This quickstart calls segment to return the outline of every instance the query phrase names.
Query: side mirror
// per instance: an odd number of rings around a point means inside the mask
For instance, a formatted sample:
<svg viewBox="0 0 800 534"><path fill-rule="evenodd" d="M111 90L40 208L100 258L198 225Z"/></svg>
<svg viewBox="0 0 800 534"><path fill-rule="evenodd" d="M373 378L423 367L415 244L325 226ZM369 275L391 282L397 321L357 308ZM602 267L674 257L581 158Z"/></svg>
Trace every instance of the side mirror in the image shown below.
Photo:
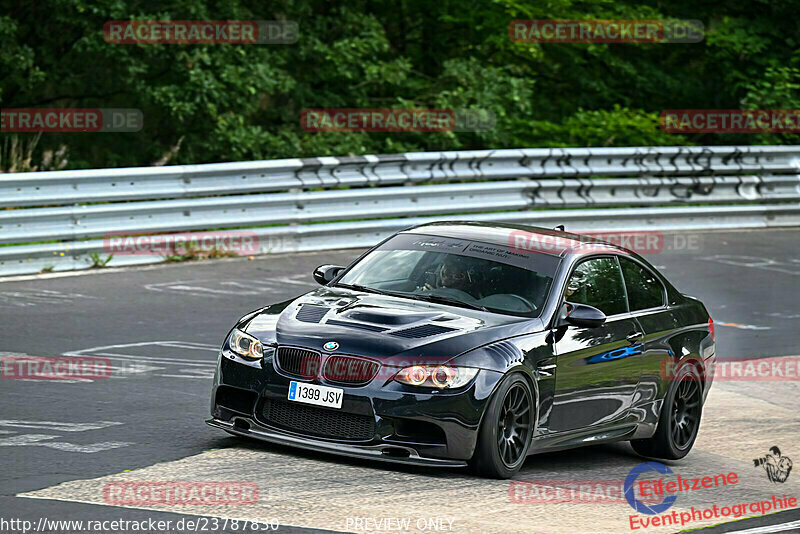
<svg viewBox="0 0 800 534"><path fill-rule="evenodd" d="M567 302L568 311L564 321L570 325L585 328L595 328L601 326L606 320L606 315L600 310L594 307L584 304Z"/></svg>
<svg viewBox="0 0 800 534"><path fill-rule="evenodd" d="M343 266L329 265L319 265L313 272L313 276L316 282L322 285L326 285L339 275L344 268Z"/></svg>

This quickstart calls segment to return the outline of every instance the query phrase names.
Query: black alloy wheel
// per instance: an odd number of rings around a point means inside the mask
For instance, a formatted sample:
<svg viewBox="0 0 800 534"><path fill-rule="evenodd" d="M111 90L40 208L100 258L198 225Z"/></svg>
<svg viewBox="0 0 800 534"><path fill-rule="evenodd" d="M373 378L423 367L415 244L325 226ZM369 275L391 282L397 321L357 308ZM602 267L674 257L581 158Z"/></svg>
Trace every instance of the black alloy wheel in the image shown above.
<svg viewBox="0 0 800 534"><path fill-rule="evenodd" d="M470 463L476 471L484 476L503 479L512 477L524 464L531 444L536 418L536 405L530 382L520 373L516 372L506 376L497 387L485 411L481 425L475 452Z"/></svg>
<svg viewBox="0 0 800 534"><path fill-rule="evenodd" d="M651 438L630 440L633 450L642 456L673 460L685 457L691 449L697 437L702 416L703 394L703 382L696 365L688 362L681 366L673 379L663 401L656 430Z"/></svg>
<svg viewBox="0 0 800 534"><path fill-rule="evenodd" d="M503 402L498 422L497 444L501 459L507 467L513 467L519 461L526 449L530 433L532 408L529 393L521 383L516 383L508 391Z"/></svg>
<svg viewBox="0 0 800 534"><path fill-rule="evenodd" d="M675 447L682 450L686 448L696 435L699 424L702 397L699 382L690 378L685 378L679 383L672 407L672 439Z"/></svg>

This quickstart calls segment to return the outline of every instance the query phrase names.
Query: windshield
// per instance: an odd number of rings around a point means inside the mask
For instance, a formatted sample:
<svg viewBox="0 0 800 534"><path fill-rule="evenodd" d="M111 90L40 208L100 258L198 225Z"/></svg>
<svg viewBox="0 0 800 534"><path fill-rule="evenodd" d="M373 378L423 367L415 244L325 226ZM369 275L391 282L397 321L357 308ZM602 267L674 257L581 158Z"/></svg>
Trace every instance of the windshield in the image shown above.
<svg viewBox="0 0 800 534"><path fill-rule="evenodd" d="M525 317L538 317L549 292L559 261L557 257L545 254L526 254L512 251L509 247L466 240L413 234L399 234L368 254L352 267L336 284L400 296Z"/></svg>

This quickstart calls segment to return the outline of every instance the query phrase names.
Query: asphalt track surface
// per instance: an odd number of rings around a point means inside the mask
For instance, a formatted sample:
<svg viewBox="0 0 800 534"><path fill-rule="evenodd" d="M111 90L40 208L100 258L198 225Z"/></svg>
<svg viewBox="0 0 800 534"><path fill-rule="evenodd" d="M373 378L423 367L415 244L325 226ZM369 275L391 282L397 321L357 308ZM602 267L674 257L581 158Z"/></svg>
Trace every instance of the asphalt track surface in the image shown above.
<svg viewBox="0 0 800 534"><path fill-rule="evenodd" d="M511 496L526 481L620 481L642 460L624 443L529 457L516 482L477 479L465 471L395 466L298 451L285 447L242 441L205 425L217 347L232 323L247 311L313 290L312 269L320 263L348 264L361 251L349 250L110 270L77 275L24 277L0 282L0 354L42 356L77 354L109 357L115 367L110 379L78 382L5 380L0 383L0 532L21 532L1 519L102 519L224 517L279 520L280 532L343 531L376 532L630 532L628 503L544 504L518 503ZM684 237L666 236L664 251L648 257L681 291L702 298L717 323L717 353L720 358L745 360L800 355L800 229L695 233L687 246ZM696 447L686 459L669 464L675 473L688 478L737 471L740 481L735 487L701 490L680 496L674 510L768 499L771 494L800 497L800 473L793 473L784 484L771 483L751 462L777 444L786 456L800 459L800 388L797 382L719 382L712 387ZM106 505L101 491L106 481L225 480L256 482L260 501L253 506L161 506L134 508ZM718 526L713 532L762 531L763 526L800 520L797 509L782 513ZM410 519L410 528L398 529L373 522L389 517ZM676 532L680 527L639 529L639 532ZM683 528L698 528L723 520L689 523ZM241 526L225 531L246 532Z"/></svg>

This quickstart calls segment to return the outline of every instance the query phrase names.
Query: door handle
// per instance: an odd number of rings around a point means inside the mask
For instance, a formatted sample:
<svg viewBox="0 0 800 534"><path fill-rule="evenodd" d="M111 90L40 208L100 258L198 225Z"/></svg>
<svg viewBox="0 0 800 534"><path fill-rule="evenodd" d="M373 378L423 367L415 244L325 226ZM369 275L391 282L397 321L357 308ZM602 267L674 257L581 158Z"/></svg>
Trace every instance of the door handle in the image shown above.
<svg viewBox="0 0 800 534"><path fill-rule="evenodd" d="M641 332L634 332L625 337L627 338L626 339L629 343L634 344L642 342L644 338L644 334Z"/></svg>

